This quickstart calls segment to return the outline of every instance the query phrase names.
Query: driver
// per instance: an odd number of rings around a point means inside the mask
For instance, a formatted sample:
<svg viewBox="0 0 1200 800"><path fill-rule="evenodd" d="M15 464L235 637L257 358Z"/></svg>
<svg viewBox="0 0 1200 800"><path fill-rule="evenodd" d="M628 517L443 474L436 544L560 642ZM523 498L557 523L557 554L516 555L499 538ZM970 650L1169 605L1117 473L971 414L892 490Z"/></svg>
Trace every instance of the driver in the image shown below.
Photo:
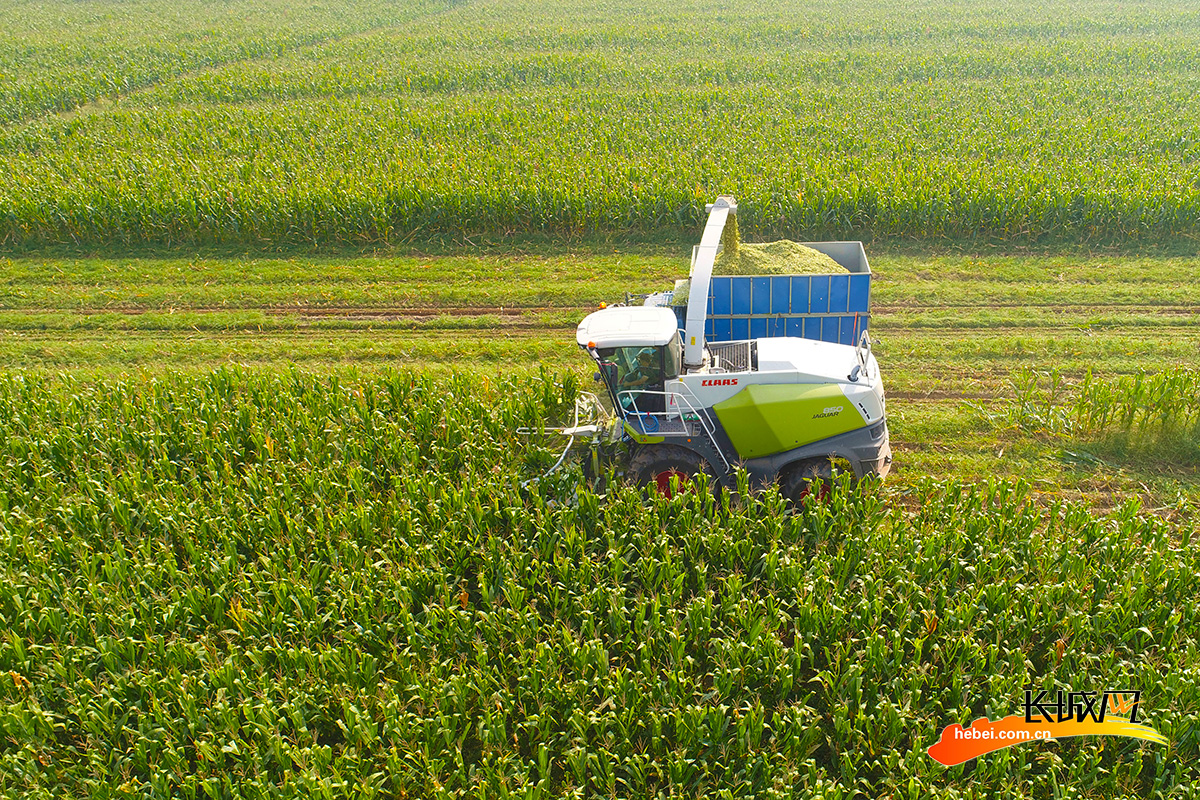
<svg viewBox="0 0 1200 800"><path fill-rule="evenodd" d="M638 353L635 366L622 377L620 385L624 388L635 388L642 387L655 382L656 377L653 363L654 355L653 349L645 348Z"/></svg>

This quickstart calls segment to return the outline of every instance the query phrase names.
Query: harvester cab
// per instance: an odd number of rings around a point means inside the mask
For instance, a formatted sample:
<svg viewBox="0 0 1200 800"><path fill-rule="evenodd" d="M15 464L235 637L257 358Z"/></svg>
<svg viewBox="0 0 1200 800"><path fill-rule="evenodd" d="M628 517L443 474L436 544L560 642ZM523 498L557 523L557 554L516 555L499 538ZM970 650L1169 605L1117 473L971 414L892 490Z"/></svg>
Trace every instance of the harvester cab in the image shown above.
<svg viewBox="0 0 1200 800"><path fill-rule="evenodd" d="M665 388L667 382L678 378L681 372L682 347L675 316L669 309L634 306L617 306L589 316L590 324L579 328L577 338L599 366L598 378L603 382L614 407L623 416L665 412Z"/></svg>
<svg viewBox="0 0 1200 800"><path fill-rule="evenodd" d="M891 461L883 386L862 315L849 316L850 299L831 311L831 300L823 299L825 311L813 314L807 304L802 315L778 312L773 334L713 341L717 328L711 318L713 271L726 223L738 211L734 198L720 197L711 207L701 242L694 250L685 308L674 304L671 292L650 295L643 306L609 306L586 317L577 328L577 343L595 360L612 409L611 430L627 443L626 473L637 483L654 485L669 493L671 479L704 472L723 484L733 485L737 467L744 467L756 484L777 480L784 494L798 500L814 478L828 479L839 462L858 476L887 474ZM747 277L747 290L795 295L791 276ZM797 286L807 286L809 294L829 290L831 276L794 276ZM853 342L828 341L824 325L840 337L844 326ZM760 327L765 315L748 314L747 331ZM831 252L848 243L824 243ZM816 329L818 337L797 336ZM816 318L818 327L800 325Z"/></svg>

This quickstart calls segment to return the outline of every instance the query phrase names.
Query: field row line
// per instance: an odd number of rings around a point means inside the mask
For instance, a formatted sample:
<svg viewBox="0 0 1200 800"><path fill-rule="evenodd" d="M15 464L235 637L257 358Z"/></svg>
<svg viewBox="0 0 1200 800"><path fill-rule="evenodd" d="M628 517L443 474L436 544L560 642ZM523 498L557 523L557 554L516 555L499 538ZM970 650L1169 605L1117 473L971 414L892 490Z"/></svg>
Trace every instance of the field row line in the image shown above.
<svg viewBox="0 0 1200 800"><path fill-rule="evenodd" d="M349 41L383 31L393 30L409 24L420 17L443 13L444 8L421 15L417 15L401 24L381 24L327 36L292 46L281 44L279 54L242 58L234 57L196 69L188 70L152 79L127 91L109 95L97 96L66 109L54 109L12 121L0 126L3 131L11 131L56 117L66 120L103 111L110 103L135 97L172 81L184 80L214 72L238 65L264 64L279 60L283 57L301 54L335 43Z"/></svg>
<svg viewBox="0 0 1200 800"><path fill-rule="evenodd" d="M574 312L584 315L597 309L595 305L524 306L520 305L488 306L396 306L274 305L207 306L178 305L170 306L106 306L7 308L0 306L0 312L18 314L76 314L80 315L119 314L131 316L167 312L209 313L253 311L275 316L367 318L393 318L447 316L488 316L517 317L537 314ZM894 313L969 310L1059 309L1069 313L1084 310L1094 313L1150 313L1168 316L1200 316L1200 304L1184 305L1109 302L1100 307L1093 303L1051 303L1029 302L993 303L902 303L874 304L873 317Z"/></svg>

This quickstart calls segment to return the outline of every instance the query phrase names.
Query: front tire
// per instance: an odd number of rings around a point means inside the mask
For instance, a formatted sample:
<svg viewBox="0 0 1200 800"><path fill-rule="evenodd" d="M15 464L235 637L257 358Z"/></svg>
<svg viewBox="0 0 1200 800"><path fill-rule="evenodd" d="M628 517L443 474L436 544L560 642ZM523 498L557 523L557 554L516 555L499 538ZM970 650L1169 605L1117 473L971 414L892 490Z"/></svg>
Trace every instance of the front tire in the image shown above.
<svg viewBox="0 0 1200 800"><path fill-rule="evenodd" d="M813 495L823 500L829 495L833 473L832 461L828 457L808 460L789 466L780 478L780 493L797 506ZM814 484L820 480L820 489L814 492Z"/></svg>
<svg viewBox="0 0 1200 800"><path fill-rule="evenodd" d="M696 475L702 473L713 479L713 473L707 461L697 453L686 448L668 444L640 445L630 458L628 474L636 485L645 486L663 496L668 498L672 497L671 478L677 478L680 484Z"/></svg>

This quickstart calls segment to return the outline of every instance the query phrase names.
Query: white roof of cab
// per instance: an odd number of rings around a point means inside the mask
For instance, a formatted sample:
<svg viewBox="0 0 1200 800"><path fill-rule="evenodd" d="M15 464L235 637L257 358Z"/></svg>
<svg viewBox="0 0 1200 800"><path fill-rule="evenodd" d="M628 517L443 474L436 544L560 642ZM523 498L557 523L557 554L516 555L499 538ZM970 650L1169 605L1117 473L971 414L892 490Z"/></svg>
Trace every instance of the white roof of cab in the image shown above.
<svg viewBox="0 0 1200 800"><path fill-rule="evenodd" d="M673 311L665 307L623 306L603 309L587 316L577 327L577 341L582 348L592 343L599 348L634 346L659 346L667 344L678 331L678 319Z"/></svg>

